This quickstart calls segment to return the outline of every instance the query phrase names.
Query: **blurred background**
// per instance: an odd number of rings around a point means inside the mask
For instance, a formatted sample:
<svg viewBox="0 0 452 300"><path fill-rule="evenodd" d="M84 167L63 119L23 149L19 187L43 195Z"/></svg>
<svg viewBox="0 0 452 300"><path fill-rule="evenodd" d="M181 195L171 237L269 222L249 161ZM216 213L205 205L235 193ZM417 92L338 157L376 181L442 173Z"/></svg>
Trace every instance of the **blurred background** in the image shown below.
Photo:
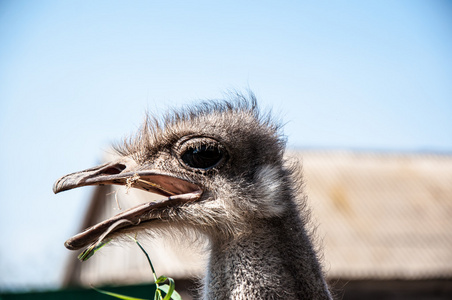
<svg viewBox="0 0 452 300"><path fill-rule="evenodd" d="M284 121L289 148L312 159L305 158L307 167L318 164L331 160L333 165L345 160L352 166L365 157L367 163L379 165L379 158L389 164L384 174L391 174L391 166L399 166L399 158L409 157L420 177L411 184L441 175L433 195L440 195L442 216L452 214L449 184L452 146L452 3L448 1L261 1L49 1L1 0L0 5L0 252L0 292L59 289L67 273L69 254L62 243L80 229L94 192L93 188L78 189L55 196L52 192L53 182L62 175L98 164L110 150L110 145L135 131L144 119L145 111L158 114L170 107L196 103L200 99L223 98L227 90L254 91L263 109L271 109L276 116ZM452 224L446 220L436 227L444 229L443 233L434 232L444 248L436 262L450 257L447 247L451 246ZM449 279L452 274L451 265L443 265L442 276ZM324 199L340 199L344 193L340 189ZM339 175L356 170L337 169ZM426 202L420 211L437 204ZM311 180L321 187L323 181Z"/></svg>

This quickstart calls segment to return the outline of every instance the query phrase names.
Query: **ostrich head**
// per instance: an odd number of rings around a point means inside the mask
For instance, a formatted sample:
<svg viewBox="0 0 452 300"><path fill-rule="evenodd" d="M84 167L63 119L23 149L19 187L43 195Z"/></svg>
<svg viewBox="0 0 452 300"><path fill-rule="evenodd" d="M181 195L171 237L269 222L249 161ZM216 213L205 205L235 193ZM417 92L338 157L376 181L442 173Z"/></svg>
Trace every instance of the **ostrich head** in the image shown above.
<svg viewBox="0 0 452 300"><path fill-rule="evenodd" d="M291 172L284 166L283 158L285 143L279 131L279 126L272 122L268 115L261 115L256 106L256 100L252 94L248 99L238 94L236 99L228 101L205 102L199 105L180 111L172 111L161 121L149 116L137 135L126 140L116 148L120 158L99 166L64 176L56 182L53 189L55 193L83 186L94 185L122 185L147 191L161 195L161 200L138 205L89 228L66 241L65 245L68 249L76 250L100 241L99 239L116 238L127 233L147 230L165 224L194 229L207 235L211 240L226 241L241 233L253 230L252 225L257 221L274 217L282 218L291 205L288 195L293 193Z"/></svg>

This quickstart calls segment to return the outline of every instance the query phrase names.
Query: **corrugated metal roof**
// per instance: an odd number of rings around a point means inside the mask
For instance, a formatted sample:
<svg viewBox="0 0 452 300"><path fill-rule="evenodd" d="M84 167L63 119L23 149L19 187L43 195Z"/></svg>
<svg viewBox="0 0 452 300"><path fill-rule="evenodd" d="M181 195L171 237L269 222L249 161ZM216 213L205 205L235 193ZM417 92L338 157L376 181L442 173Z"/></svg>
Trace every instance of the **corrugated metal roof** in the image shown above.
<svg viewBox="0 0 452 300"><path fill-rule="evenodd" d="M305 190L308 195L314 222L317 226L317 234L322 240L324 252L324 264L328 277L358 279L370 278L386 279L399 278L404 279L452 277L452 155L363 153L332 151L291 151L288 156L302 161L305 180ZM132 243L130 247L107 247L96 253L95 257L84 263L73 262L68 271L67 283L97 284L113 282L130 283L140 281L149 281L151 274L143 254ZM185 246L172 245L164 242L162 238L156 238L146 243L152 260L158 273L178 278L202 274L204 267L204 252ZM123 187L99 187L94 196L83 228L118 212L115 197L122 206L132 206L138 202L149 201L150 194L135 190L126 191ZM111 189L117 190L116 194L110 193Z"/></svg>

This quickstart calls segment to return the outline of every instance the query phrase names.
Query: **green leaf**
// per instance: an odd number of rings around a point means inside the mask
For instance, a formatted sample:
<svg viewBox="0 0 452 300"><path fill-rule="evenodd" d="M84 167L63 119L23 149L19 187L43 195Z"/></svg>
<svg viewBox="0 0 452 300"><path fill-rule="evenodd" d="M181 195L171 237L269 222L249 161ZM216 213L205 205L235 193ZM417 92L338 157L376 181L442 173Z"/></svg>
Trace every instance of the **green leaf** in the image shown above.
<svg viewBox="0 0 452 300"><path fill-rule="evenodd" d="M93 287L93 289L100 293L104 294L117 298L127 300L147 300L147 299L132 297L115 293L102 290L98 289Z"/></svg>
<svg viewBox="0 0 452 300"><path fill-rule="evenodd" d="M154 282L157 284L164 282L168 279L166 276L161 276Z"/></svg>
<svg viewBox="0 0 452 300"><path fill-rule="evenodd" d="M170 284L169 285L167 284L159 286L158 285L158 289L159 289L166 293L166 295L164 299L162 300L167 300L171 299L176 300L182 300L181 296L175 290L175 283L173 279L172 278L168 278Z"/></svg>

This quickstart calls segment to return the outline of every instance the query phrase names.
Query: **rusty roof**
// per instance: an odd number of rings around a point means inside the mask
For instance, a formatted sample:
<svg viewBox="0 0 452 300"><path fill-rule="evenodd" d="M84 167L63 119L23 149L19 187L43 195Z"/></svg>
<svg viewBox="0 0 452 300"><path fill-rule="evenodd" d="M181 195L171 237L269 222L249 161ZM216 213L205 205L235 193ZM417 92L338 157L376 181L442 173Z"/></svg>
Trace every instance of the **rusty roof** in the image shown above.
<svg viewBox="0 0 452 300"><path fill-rule="evenodd" d="M377 278L386 279L399 278L403 279L452 277L452 155L404 154L306 151L301 153L291 153L302 160L304 168L306 188L313 215L318 225L318 235L322 237L325 253L325 266L329 277L344 278Z"/></svg>

